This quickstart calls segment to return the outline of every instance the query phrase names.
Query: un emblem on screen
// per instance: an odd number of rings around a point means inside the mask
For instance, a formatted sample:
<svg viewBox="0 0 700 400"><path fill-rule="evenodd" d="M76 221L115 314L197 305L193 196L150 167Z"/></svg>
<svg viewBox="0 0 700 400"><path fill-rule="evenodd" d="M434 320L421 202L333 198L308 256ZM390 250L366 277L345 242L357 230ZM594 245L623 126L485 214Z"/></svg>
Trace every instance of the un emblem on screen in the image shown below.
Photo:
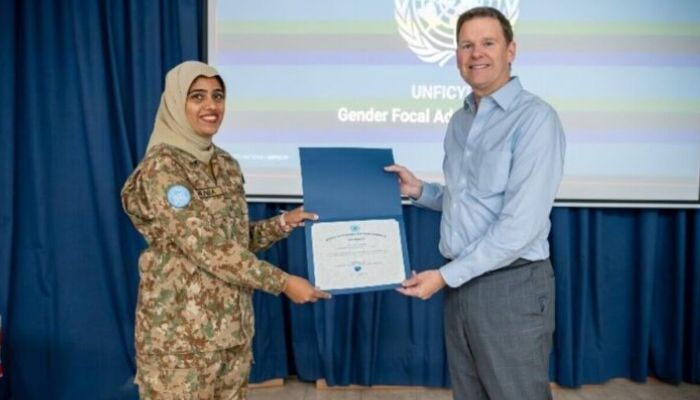
<svg viewBox="0 0 700 400"><path fill-rule="evenodd" d="M518 17L520 0L395 0L395 18L398 25L398 31L409 47L419 59L427 63L436 63L443 67L455 55L456 46L454 30L456 21L461 13L471 8L481 6L487 6L495 8L502 12L510 21L514 25Z"/></svg>

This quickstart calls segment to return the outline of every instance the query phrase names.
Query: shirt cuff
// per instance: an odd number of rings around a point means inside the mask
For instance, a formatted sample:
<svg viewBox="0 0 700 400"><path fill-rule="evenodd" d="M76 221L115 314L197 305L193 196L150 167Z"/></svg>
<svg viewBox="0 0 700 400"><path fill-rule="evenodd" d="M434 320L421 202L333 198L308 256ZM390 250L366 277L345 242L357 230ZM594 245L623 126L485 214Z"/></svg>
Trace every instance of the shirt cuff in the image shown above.
<svg viewBox="0 0 700 400"><path fill-rule="evenodd" d="M436 200L438 196L439 190L438 185L433 183L422 182L422 189L421 196L417 199L412 200L413 203L424 207L433 208L433 204Z"/></svg>
<svg viewBox="0 0 700 400"><path fill-rule="evenodd" d="M262 290L269 293L274 295L278 295L285 290L287 285L288 281L290 275L279 268L265 262L271 269L270 275L263 284Z"/></svg>
<svg viewBox="0 0 700 400"><path fill-rule="evenodd" d="M439 269L443 279L449 287L455 288L459 287L468 282L473 278L469 271L465 266L460 264L457 259L448 263Z"/></svg>
<svg viewBox="0 0 700 400"><path fill-rule="evenodd" d="M273 236L276 241L289 237L294 229L285 230L281 222L282 215L278 215L264 222L268 225L266 227Z"/></svg>

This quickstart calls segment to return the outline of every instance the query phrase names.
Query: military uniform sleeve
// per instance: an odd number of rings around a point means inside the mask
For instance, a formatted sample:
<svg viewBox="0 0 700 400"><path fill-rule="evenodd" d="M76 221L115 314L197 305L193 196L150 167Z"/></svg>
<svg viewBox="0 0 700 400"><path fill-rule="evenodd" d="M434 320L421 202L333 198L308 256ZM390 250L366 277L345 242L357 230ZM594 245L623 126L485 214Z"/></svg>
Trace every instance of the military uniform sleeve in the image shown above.
<svg viewBox="0 0 700 400"><path fill-rule="evenodd" d="M258 221L250 224L250 241L249 247L250 251L255 252L266 250L276 242L289 236L291 232L285 232L280 223L280 215L266 220Z"/></svg>
<svg viewBox="0 0 700 400"><path fill-rule="evenodd" d="M257 259L253 253L234 240L228 239L224 230L217 225L199 198L195 196L185 176L184 168L168 156L146 159L140 168L127 182L122 192L123 207L138 229L143 233L150 245L156 242L173 243L195 266L228 283L262 290L276 294L284 290L288 278L287 274L278 268L262 260ZM175 206L168 199L168 191L174 187L185 187L189 192L191 197L187 204Z"/></svg>

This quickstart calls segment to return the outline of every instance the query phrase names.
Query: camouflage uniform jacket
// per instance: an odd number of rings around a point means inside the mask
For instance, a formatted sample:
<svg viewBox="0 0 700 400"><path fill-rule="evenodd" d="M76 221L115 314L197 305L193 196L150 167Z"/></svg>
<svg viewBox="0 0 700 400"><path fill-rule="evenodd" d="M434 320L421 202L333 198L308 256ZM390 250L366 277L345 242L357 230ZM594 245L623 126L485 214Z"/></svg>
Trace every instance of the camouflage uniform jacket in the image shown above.
<svg viewBox="0 0 700 400"><path fill-rule="evenodd" d="M279 217L250 224L242 177L238 162L218 147L212 157L210 168L183 150L164 144L153 147L126 182L122 191L122 205L136 227L149 244L139 258L140 279L135 328L136 348L138 354L168 354L209 352L241 345L249 346L254 332L252 301L253 288L276 294L282 291L288 278L286 273L264 261L257 259L253 253L267 248L287 235L279 224ZM184 186L191 197L175 203L168 193L174 186L182 194Z"/></svg>

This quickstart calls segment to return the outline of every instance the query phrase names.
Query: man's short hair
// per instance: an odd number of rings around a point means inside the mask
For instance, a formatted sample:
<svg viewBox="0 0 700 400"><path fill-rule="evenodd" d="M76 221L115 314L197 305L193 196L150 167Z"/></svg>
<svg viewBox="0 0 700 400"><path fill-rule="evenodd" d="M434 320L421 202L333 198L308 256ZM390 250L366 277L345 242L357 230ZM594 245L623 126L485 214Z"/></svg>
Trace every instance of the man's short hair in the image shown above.
<svg viewBox="0 0 700 400"><path fill-rule="evenodd" d="M497 19L501 25L504 36L506 40L506 44L510 44L513 40L514 35L512 27L509 21L498 9L490 7L476 7L468 10L461 14L458 19L456 25L456 30L455 34L456 38L456 42L459 42L459 33L462 25L468 21L477 18L482 18L484 17Z"/></svg>

